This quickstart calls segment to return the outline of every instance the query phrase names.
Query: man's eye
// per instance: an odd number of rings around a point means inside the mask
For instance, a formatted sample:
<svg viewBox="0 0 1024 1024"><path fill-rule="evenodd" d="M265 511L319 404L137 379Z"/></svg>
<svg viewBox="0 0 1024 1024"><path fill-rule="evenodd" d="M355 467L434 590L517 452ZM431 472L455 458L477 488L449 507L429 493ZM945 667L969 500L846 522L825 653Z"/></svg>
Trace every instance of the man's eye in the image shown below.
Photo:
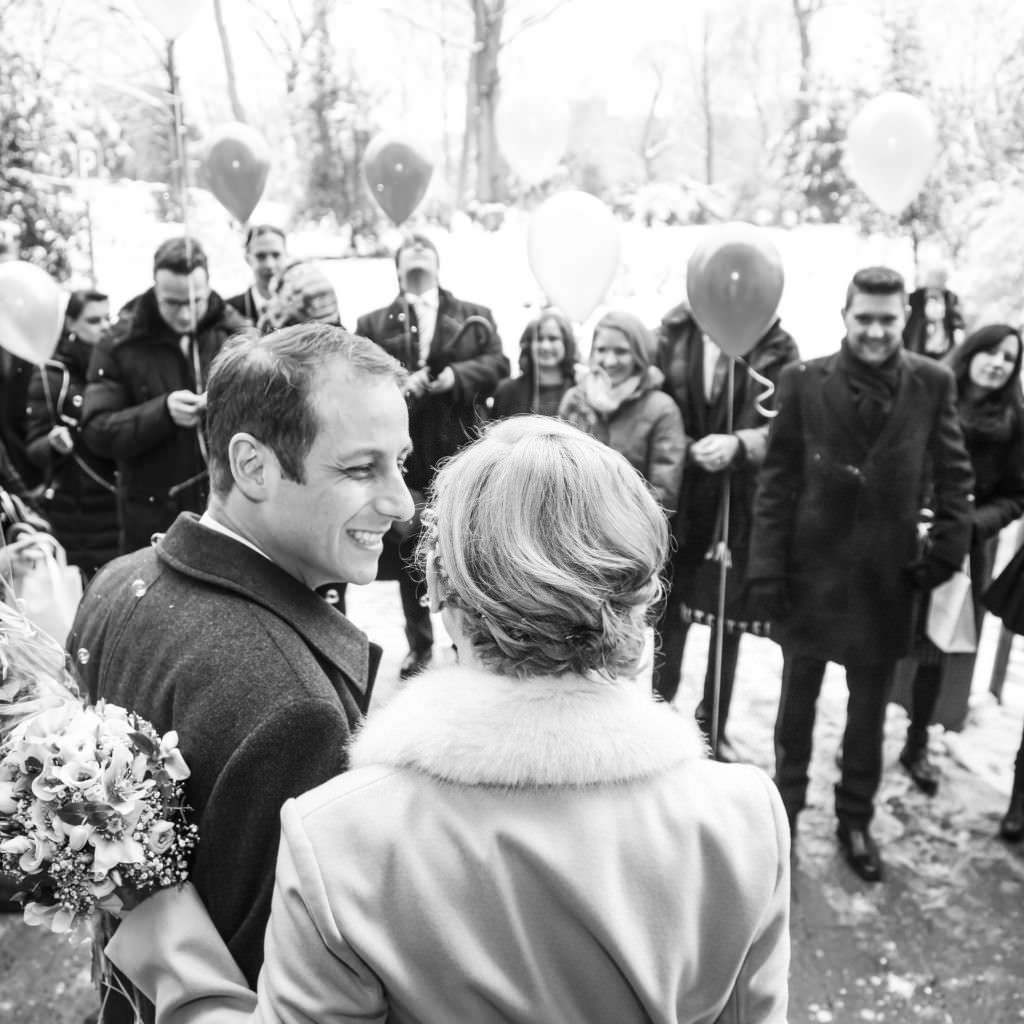
<svg viewBox="0 0 1024 1024"><path fill-rule="evenodd" d="M400 472L403 476L407 475L408 469L407 459L403 459L398 461L398 468Z"/></svg>
<svg viewBox="0 0 1024 1024"><path fill-rule="evenodd" d="M357 479L364 479L372 475L374 468L374 464L365 464L351 467L347 467L343 470L347 476Z"/></svg>

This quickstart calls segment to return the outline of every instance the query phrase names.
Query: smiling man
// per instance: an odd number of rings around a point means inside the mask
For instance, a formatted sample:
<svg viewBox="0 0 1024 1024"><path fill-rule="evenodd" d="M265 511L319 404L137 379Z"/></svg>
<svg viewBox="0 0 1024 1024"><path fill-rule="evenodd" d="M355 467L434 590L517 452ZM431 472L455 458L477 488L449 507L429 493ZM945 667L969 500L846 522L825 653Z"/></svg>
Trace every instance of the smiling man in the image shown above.
<svg viewBox="0 0 1024 1024"><path fill-rule="evenodd" d="M257 338L238 337L227 345L211 369L207 405L212 493L204 515L182 514L156 545L116 560L103 569L86 591L69 643L84 691L136 711L163 733L173 729L192 772L185 795L201 839L191 877L250 984L254 986L263 958L263 934L270 913L281 804L345 769L349 735L367 709L380 649L316 592L330 583L368 583L375 577L384 535L395 521L410 519L414 507L402 475L411 448L401 366L372 343L329 325L300 325Z"/></svg>
<svg viewBox="0 0 1024 1024"><path fill-rule="evenodd" d="M805 805L816 704L828 660L845 666L849 693L840 780L834 791L838 838L848 863L864 881L880 881L884 867L869 828L881 773L884 720L895 664L910 648L916 592L927 592L957 570L970 543L973 476L957 416L955 381L950 369L902 348L906 298L902 276L885 267L859 270L851 281L842 315L846 333L838 354L785 368L780 378L777 405L757 494L748 575L750 596L784 650L781 701L775 728L776 779L795 835L797 816ZM929 542L922 551L917 532L924 503L933 513Z"/></svg>

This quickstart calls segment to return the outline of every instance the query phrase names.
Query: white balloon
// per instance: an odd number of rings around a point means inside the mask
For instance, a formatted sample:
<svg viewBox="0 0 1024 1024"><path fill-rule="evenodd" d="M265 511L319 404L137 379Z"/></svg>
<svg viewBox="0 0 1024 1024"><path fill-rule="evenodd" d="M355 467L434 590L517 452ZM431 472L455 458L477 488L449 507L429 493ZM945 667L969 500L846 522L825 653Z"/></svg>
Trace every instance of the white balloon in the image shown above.
<svg viewBox="0 0 1024 1024"><path fill-rule="evenodd" d="M495 130L502 155L519 178L530 184L536 184L550 177L557 168L567 149L570 117L567 104L550 98L521 96L501 99L496 114Z"/></svg>
<svg viewBox="0 0 1024 1024"><path fill-rule="evenodd" d="M851 176L864 193L884 212L896 215L912 202L924 185L938 154L938 140L935 122L926 105L919 99L906 93L893 91L881 94L868 102L850 123L847 140L847 155Z"/></svg>
<svg viewBox="0 0 1024 1024"><path fill-rule="evenodd" d="M156 27L167 40L172 41L182 34L199 13L204 0L136 0L137 6L148 21Z"/></svg>
<svg viewBox="0 0 1024 1024"><path fill-rule="evenodd" d="M527 231L528 259L532 272L551 303L561 308L571 319L580 322L586 319L603 300L619 268L621 248L619 225L609 208L593 195L579 191L565 191L551 196L532 214Z"/></svg>

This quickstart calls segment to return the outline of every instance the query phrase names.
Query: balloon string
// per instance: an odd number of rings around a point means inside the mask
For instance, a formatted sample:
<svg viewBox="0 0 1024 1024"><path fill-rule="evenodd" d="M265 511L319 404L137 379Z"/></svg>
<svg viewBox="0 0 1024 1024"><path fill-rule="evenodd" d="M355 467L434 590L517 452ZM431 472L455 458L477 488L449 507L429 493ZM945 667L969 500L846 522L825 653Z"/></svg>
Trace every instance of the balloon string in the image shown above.
<svg viewBox="0 0 1024 1024"><path fill-rule="evenodd" d="M779 413L775 410L769 408L764 404L775 394L776 386L771 380L760 374L747 363L740 359L750 376L759 384L766 388L755 399L755 407L762 416L768 419L772 419Z"/></svg>

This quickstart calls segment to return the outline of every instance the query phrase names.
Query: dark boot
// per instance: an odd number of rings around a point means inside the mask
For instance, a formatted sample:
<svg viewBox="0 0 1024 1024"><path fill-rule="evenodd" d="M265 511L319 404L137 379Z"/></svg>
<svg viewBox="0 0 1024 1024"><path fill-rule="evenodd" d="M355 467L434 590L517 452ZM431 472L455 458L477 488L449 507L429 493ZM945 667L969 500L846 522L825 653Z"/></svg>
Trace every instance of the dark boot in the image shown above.
<svg viewBox="0 0 1024 1024"><path fill-rule="evenodd" d="M1000 835L1005 839L1012 842L1017 842L1024 838L1024 786L1016 787L1012 794L1008 810L1000 825Z"/></svg>
<svg viewBox="0 0 1024 1024"><path fill-rule="evenodd" d="M908 731L906 743L899 757L900 764L907 770L916 786L928 796L934 796L939 788L940 772L930 760L928 751L927 732L922 735L912 731Z"/></svg>

